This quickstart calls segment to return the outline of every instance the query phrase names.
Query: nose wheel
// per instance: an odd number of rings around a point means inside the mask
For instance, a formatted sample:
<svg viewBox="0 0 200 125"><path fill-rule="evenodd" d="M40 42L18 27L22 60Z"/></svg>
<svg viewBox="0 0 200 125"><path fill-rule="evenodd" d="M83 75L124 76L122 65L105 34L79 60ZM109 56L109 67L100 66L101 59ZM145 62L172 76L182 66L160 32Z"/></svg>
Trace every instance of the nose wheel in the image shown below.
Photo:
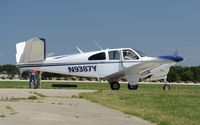
<svg viewBox="0 0 200 125"><path fill-rule="evenodd" d="M163 90L168 90L166 91L170 90L170 85L166 84L163 85Z"/></svg>
<svg viewBox="0 0 200 125"><path fill-rule="evenodd" d="M128 89L131 90L137 90L138 88L138 84L134 85L132 85L128 83Z"/></svg>
<svg viewBox="0 0 200 125"><path fill-rule="evenodd" d="M120 88L120 84L119 83L115 81L116 82L111 82L110 85L111 89L114 90L119 90Z"/></svg>

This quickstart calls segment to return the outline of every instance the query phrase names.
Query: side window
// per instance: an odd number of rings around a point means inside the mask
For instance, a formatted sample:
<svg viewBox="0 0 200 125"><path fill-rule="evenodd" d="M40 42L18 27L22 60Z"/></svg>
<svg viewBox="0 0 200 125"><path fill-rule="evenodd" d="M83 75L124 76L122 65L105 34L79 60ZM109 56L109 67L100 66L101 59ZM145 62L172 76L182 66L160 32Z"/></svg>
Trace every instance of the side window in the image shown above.
<svg viewBox="0 0 200 125"><path fill-rule="evenodd" d="M132 51L130 50L123 50L123 56L124 60L136 60L140 58Z"/></svg>
<svg viewBox="0 0 200 125"><path fill-rule="evenodd" d="M109 59L112 60L119 60L120 58L120 52L118 51L109 51L108 53L109 55Z"/></svg>
<svg viewBox="0 0 200 125"><path fill-rule="evenodd" d="M106 58L105 52L100 52L102 53L95 54L89 57L88 60L105 60Z"/></svg>

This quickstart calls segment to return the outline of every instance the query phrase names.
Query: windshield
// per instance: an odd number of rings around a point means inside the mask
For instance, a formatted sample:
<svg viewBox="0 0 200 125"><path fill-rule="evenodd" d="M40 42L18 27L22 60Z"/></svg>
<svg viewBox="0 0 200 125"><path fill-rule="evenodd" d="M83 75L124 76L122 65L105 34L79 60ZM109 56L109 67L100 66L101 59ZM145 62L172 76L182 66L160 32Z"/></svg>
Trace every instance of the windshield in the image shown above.
<svg viewBox="0 0 200 125"><path fill-rule="evenodd" d="M141 57L145 57L146 55L142 52L140 50L134 49Z"/></svg>
<svg viewBox="0 0 200 125"><path fill-rule="evenodd" d="M136 60L140 58L136 55L136 53L131 50L123 50L123 56L124 60Z"/></svg>

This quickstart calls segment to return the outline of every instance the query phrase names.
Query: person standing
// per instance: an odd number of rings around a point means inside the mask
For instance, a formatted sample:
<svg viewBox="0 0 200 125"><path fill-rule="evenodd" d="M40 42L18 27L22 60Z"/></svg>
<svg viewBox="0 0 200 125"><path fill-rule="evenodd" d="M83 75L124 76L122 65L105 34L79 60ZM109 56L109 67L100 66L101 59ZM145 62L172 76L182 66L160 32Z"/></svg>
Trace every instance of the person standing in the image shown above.
<svg viewBox="0 0 200 125"><path fill-rule="evenodd" d="M31 70L29 74L29 88L31 89L33 84L34 86L33 87L36 88L37 87L36 82L37 78L36 77L36 72L33 70Z"/></svg>
<svg viewBox="0 0 200 125"><path fill-rule="evenodd" d="M41 71L37 71L36 76L36 81L37 89L41 89L41 84L42 72Z"/></svg>

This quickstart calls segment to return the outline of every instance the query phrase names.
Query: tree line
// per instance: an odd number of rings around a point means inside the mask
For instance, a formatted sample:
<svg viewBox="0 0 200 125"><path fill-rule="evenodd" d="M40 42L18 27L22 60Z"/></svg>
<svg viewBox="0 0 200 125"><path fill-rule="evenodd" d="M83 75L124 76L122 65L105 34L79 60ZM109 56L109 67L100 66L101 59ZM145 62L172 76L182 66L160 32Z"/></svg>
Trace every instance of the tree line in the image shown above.
<svg viewBox="0 0 200 125"><path fill-rule="evenodd" d="M6 74L8 78L13 78L14 76L19 74L19 70L18 67L14 66L16 65L8 64L4 64L6 65L0 65L0 73L2 74Z"/></svg>
<svg viewBox="0 0 200 125"><path fill-rule="evenodd" d="M172 82L189 82L200 83L200 66L193 66L189 67L183 66L172 66L169 71L167 81ZM17 66L9 64L5 64L7 65L0 65L0 73L3 74L7 74L7 77L10 78L14 77L17 74L19 74L19 68ZM66 78L69 76L65 75L50 73L43 73L42 78L45 79L51 79L53 77L59 79L60 77L64 77ZM26 71L21 74L21 76L23 79L27 79L29 75L30 74Z"/></svg>
<svg viewBox="0 0 200 125"><path fill-rule="evenodd" d="M184 66L174 66L170 68L170 71L169 71L167 80L170 82L189 82L200 83L200 66L182 67Z"/></svg>

